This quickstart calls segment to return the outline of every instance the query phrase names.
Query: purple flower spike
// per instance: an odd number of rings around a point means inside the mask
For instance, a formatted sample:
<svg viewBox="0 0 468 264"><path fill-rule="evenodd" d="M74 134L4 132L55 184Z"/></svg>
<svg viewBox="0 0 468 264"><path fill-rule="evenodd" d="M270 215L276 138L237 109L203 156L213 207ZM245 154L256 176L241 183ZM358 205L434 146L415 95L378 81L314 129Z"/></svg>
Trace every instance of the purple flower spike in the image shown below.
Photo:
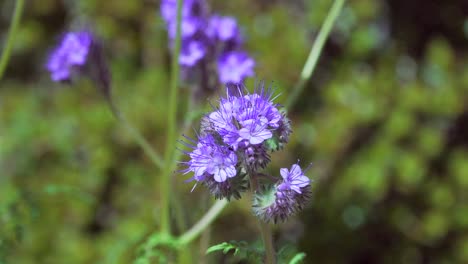
<svg viewBox="0 0 468 264"><path fill-rule="evenodd" d="M71 79L71 73L72 67L78 67L83 66L87 63L87 58L92 42L92 35L87 32L71 32L66 34L60 44L52 53L47 63L47 68L51 73L52 80L57 81L63 81Z"/></svg>
<svg viewBox="0 0 468 264"><path fill-rule="evenodd" d="M191 41L183 43L183 47L182 47L179 59L179 63L184 66L194 66L198 61L204 57L205 53L205 48L203 44L199 41Z"/></svg>
<svg viewBox="0 0 468 264"><path fill-rule="evenodd" d="M249 77L254 75L254 69L255 64L254 60L250 57L244 52L238 52L235 51L226 53L219 58L218 63L218 69L220 81L223 83L241 83L245 77Z"/></svg>

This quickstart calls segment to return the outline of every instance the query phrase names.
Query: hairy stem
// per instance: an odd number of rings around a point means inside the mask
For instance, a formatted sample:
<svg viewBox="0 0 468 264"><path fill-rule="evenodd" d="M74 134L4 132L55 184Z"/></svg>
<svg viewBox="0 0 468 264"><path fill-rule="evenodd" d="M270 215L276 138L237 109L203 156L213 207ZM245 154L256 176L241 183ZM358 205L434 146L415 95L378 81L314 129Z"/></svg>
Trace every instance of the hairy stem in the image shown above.
<svg viewBox="0 0 468 264"><path fill-rule="evenodd" d="M8 33L0 61L0 80L1 80L8 64L11 53L12 47L13 47L14 37L18 28L23 9L24 5L24 0L17 0L15 4L14 12L12 18Z"/></svg>
<svg viewBox="0 0 468 264"><path fill-rule="evenodd" d="M307 81L311 76L314 71L321 53L324 45L342 8L344 4L345 0L335 0L326 18L314 43L312 47L303 69L301 73L299 81L288 98L285 104L285 109L289 109L296 102L303 90Z"/></svg>
<svg viewBox="0 0 468 264"><path fill-rule="evenodd" d="M219 200L215 202L215 203L201 219L191 228L186 232L179 237L179 243L182 245L188 244L196 238L215 220L219 214L227 204L228 202L225 200Z"/></svg>
<svg viewBox="0 0 468 264"><path fill-rule="evenodd" d="M176 36L174 42L171 72L171 83L169 97L167 128L167 136L165 156L165 169L161 179L160 187L161 199L161 231L164 233L170 233L171 228L170 225L170 215L169 211L171 186L170 181L172 174L172 164L175 164L174 157L174 146L176 138L177 114L178 87L179 71L179 59L181 43L181 20L183 0L177 0L177 22Z"/></svg>
<svg viewBox="0 0 468 264"><path fill-rule="evenodd" d="M258 224L259 224L263 242L264 243L265 253L265 263L268 264L276 264L276 255L275 250L273 244L273 242L271 230L268 224L259 219L258 220ZM259 177L255 174L250 174L250 179L252 195L255 195L255 193L258 189L258 182L257 177Z"/></svg>

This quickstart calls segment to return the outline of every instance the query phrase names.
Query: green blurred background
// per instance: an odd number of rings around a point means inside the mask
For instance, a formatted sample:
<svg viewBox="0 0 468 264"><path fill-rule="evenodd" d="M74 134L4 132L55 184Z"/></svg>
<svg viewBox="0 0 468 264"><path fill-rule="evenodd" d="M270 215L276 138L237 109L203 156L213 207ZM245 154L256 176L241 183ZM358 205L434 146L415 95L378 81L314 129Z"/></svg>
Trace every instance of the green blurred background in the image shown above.
<svg viewBox="0 0 468 264"><path fill-rule="evenodd" d="M349 0L346 5L325 47L317 68L300 99L288 114L293 122L293 136L285 150L274 154L270 171L277 172L280 167L288 167L299 158L303 164L312 161L314 165L307 175L313 179L313 202L302 214L275 228L275 245L295 244L308 255L305 263L468 263L468 3L463 0L434 1L416 0ZM178 144L165 141L170 59L165 28L159 13L159 1L40 0L27 2L6 75L0 83L0 263L129 263L136 257L138 248L159 225L159 172L127 133L113 118L105 102L89 80L81 80L71 86L52 83L44 67L48 54L64 32L84 24L89 25L103 38L112 69L114 101L160 153L166 144ZM284 103L298 79L309 50L332 2L328 0L258 1L210 1L212 11L237 17L246 35L246 48L257 61L256 77L274 85L281 94L277 102ZM210 244L233 240L258 241L257 221L250 213L249 198L230 203L212 228ZM183 202L183 207L173 207L173 213L182 215L186 222L177 223L175 233L190 226L205 212L211 201L203 187L190 192L192 184L183 183L189 176L175 174L174 191ZM0 43L4 43L14 4L13 0L3 0L0 4ZM237 263L235 258L217 253L193 262ZM191 250L198 256L199 243L193 243ZM190 93L185 85L181 91L182 98ZM251 89L255 80L246 82Z"/></svg>

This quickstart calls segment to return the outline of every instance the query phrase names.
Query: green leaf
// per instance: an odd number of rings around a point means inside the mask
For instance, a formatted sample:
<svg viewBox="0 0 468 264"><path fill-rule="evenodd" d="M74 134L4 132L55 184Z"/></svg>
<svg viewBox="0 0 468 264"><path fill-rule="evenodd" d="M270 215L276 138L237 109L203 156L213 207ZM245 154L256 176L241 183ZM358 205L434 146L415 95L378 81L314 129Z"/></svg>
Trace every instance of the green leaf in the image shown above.
<svg viewBox="0 0 468 264"><path fill-rule="evenodd" d="M299 253L298 253L293 257L289 263L290 264L297 264L301 262L305 259L306 255L305 253L301 252Z"/></svg>
<svg viewBox="0 0 468 264"><path fill-rule="evenodd" d="M234 245L226 242L223 242L223 243L212 246L207 249L206 254L212 253L213 252L222 250L224 254L226 254L231 250L235 250L234 255L236 255L237 254L239 249Z"/></svg>
<svg viewBox="0 0 468 264"><path fill-rule="evenodd" d="M206 254L208 254L217 251L221 251L225 254L229 253L232 249L234 251L233 255L242 260L249 260L251 262L256 263L261 261L263 257L263 250L259 249L256 245L250 245L244 241L236 242L238 241L231 241L229 242L225 242L212 246L206 250Z"/></svg>

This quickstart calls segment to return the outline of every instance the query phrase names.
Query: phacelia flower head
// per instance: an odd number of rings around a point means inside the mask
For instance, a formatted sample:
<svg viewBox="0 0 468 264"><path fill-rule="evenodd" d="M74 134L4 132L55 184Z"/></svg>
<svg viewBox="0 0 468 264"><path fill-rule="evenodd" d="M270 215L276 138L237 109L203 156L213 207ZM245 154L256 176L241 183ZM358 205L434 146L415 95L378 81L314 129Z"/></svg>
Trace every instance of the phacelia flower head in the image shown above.
<svg viewBox="0 0 468 264"><path fill-rule="evenodd" d="M52 80L57 81L65 81L70 80L74 68L78 68L82 67L86 64L93 40L92 35L88 32L82 31L80 32L70 32L65 35L59 45L51 54L47 63L47 69L50 71Z"/></svg>
<svg viewBox="0 0 468 264"><path fill-rule="evenodd" d="M279 109L279 105L273 103L274 97L271 89L266 89L261 82L252 94L238 85L227 85L227 96L219 100L219 105L201 119L200 131L197 141L190 140L192 144L185 144L193 150L185 153L191 158L188 162L183 162L187 167L183 172L188 173L193 171L194 175L191 179L206 186L216 198L240 198L240 193L247 189L249 179L257 182L257 177L261 177L260 169L264 169L270 161L270 153L277 150L279 145L285 142L284 137L290 134L289 121ZM280 218L284 215L290 215L296 211L304 204L308 194L309 181L297 164L290 169L281 169L282 181L277 181L273 178L270 188L263 188L268 195L261 195L257 200L259 214ZM283 210L276 210L279 208L286 208Z"/></svg>
<svg viewBox="0 0 468 264"><path fill-rule="evenodd" d="M222 136L224 142L236 150L239 147L246 147L252 145L258 145L273 137L273 133L278 127L282 117L277 108L277 105L272 102L271 90L265 90L262 86L259 90L252 94L244 94L239 87L237 92L233 95L228 92L227 97L220 100L220 104L219 108L210 114L209 117L214 129Z"/></svg>
<svg viewBox="0 0 468 264"><path fill-rule="evenodd" d="M266 222L273 221L273 222L284 221L289 217L302 210L310 199L310 181L308 177L304 175L299 165L294 164L290 170L283 168L280 170L283 181L278 184L267 186L255 194L253 208L254 214L264 221Z"/></svg>
<svg viewBox="0 0 468 264"><path fill-rule="evenodd" d="M250 77L254 75L254 71L255 61L244 52L234 51L223 54L218 60L218 70L220 81L223 83L233 83L237 84L242 82L246 77Z"/></svg>

